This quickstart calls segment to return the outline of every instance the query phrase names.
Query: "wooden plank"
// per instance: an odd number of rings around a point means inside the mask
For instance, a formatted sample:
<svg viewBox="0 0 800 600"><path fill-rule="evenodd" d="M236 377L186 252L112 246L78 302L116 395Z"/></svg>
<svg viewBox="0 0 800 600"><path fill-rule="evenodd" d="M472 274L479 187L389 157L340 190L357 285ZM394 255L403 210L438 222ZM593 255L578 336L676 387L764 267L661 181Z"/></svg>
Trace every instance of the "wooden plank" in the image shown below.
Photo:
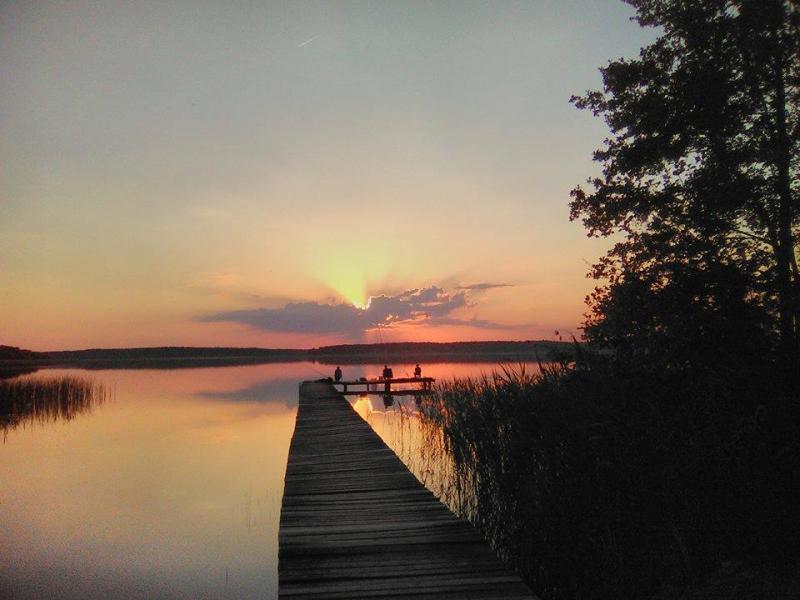
<svg viewBox="0 0 800 600"><path fill-rule="evenodd" d="M365 380L345 380L328 382L337 385L349 385L383 384L388 383L392 384L407 383L426 383L430 384L435 382L435 378L431 377L421 377L417 378L411 377L399 377L386 379L380 378L376 378ZM317 382L306 382L309 383L319 383Z"/></svg>
<svg viewBox="0 0 800 600"><path fill-rule="evenodd" d="M295 431L290 445L279 531L279 561L280 599L380 598L384 599L469 598L478 600L534 598L527 586L495 557L486 543L468 523L457 518L424 487L329 382L302 383Z"/></svg>
<svg viewBox="0 0 800 600"><path fill-rule="evenodd" d="M391 390L388 392L382 389L375 389L371 390L349 390L341 393L347 396L355 396L376 395L382 396L386 395L393 396L416 396L431 395L435 393L435 390L417 389L411 389Z"/></svg>

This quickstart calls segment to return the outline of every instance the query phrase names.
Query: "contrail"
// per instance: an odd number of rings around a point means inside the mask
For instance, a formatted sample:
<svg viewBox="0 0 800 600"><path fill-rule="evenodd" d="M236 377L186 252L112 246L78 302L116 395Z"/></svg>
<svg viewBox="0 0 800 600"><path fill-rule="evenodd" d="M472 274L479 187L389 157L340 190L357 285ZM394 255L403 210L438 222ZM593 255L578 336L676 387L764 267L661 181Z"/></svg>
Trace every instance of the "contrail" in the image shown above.
<svg viewBox="0 0 800 600"><path fill-rule="evenodd" d="M309 44L315 40L320 36L318 35L317 35L313 37L305 41L304 41L297 45L297 49L305 46Z"/></svg>

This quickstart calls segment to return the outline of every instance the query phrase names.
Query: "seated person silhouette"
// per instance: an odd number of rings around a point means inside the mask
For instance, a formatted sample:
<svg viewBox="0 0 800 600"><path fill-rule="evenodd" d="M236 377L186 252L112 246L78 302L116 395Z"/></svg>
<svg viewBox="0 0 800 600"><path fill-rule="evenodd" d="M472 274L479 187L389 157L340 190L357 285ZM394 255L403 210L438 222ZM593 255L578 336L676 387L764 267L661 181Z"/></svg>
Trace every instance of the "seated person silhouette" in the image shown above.
<svg viewBox="0 0 800 600"><path fill-rule="evenodd" d="M414 377L416 378L420 378L421 376L422 371L420 365L418 364L416 364L416 366L414 370Z"/></svg>
<svg viewBox="0 0 800 600"><path fill-rule="evenodd" d="M341 366L337 366L334 373L334 377L336 382L337 382L341 381L342 377L342 371L340 367Z"/></svg>

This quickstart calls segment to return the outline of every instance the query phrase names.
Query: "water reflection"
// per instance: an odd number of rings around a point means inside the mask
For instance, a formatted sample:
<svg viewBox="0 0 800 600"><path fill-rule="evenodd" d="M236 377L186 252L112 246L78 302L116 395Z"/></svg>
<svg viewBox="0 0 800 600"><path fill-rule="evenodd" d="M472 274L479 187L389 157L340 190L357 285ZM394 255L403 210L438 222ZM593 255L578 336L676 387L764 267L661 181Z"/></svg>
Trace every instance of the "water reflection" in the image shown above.
<svg viewBox="0 0 800 600"><path fill-rule="evenodd" d="M369 398L359 398L352 406L367 421L383 440L403 461L417 478L456 514L468 518L475 517L477 507L471 484L463 478L463 469L459 470L448 447L443 431L436 421L425 417L431 406L425 394L413 394L409 396L384 398L383 409L377 408ZM467 377L476 377L499 370L501 366L494 363L440 363L426 366L426 376L436 377L439 382ZM515 367L531 374L539 373L539 363L521 363ZM351 367L372 377L374 367L364 365ZM395 367L396 372L402 373L411 369L411 364ZM376 396L375 403L379 403Z"/></svg>
<svg viewBox="0 0 800 600"><path fill-rule="evenodd" d="M443 439L440 431L426 426L425 422L420 418L420 410L424 410L424 401L422 396L390 397L393 401L388 405L382 395L376 395L375 399L366 396L360 397L353 403L354 410L365 419L383 440L401 459L421 482L446 504L455 509L464 504L461 493L453 488L453 466L446 453L442 452ZM381 404L382 399L383 409L376 407L374 403Z"/></svg>
<svg viewBox="0 0 800 600"><path fill-rule="evenodd" d="M208 398L233 401L234 402L256 402L261 403L280 402L289 407L297 407L299 398L298 391L299 380L295 378L287 379L268 379L256 382L241 388L223 391L201 391L198 395Z"/></svg>
<svg viewBox="0 0 800 600"><path fill-rule="evenodd" d="M365 394L357 398L353 405L354 410L360 415L363 419L368 420L371 413L373 412L372 403L369 397Z"/></svg>
<svg viewBox="0 0 800 600"><path fill-rule="evenodd" d="M9 431L28 424L37 423L41 425L58 421L70 421L80 414L90 412L92 408L105 402L108 396L106 388L92 380L71 376L53 378L0 380L0 428L5 442Z"/></svg>
<svg viewBox="0 0 800 600"><path fill-rule="evenodd" d="M11 366L3 364L0 364L0 380L9 379L38 371L38 367L29 367Z"/></svg>
<svg viewBox="0 0 800 600"><path fill-rule="evenodd" d="M277 534L288 445L294 425L297 382L317 375L302 364L178 370L92 370L92 378L114 394L114 400L69 421L45 419L41 426L16 428L0 450L0 598L30 599L57 598L62 600L164 598L277 598ZM53 378L83 378L85 370L48 370Z"/></svg>
<svg viewBox="0 0 800 600"><path fill-rule="evenodd" d="M107 390L114 389L114 399L99 410L80 411L74 398L61 408L44 409L41 426L15 428L12 443L0 445L0 598L81 600L113 598L179 598L240 599L277 597L278 527L288 446L294 428L299 381L322 376L314 363L294 363L183 370L96 370L91 377ZM446 466L433 460L418 422L414 397L396 398L389 409L378 396L352 399L358 412L379 429L385 425L386 440L434 492ZM425 374L441 378L489 371L492 365L425 365ZM347 365L346 376L377 376L382 365ZM85 370L47 370L51 379L84 378ZM40 375L20 377L19 381L35 381ZM397 375L405 374L403 365L394 365Z"/></svg>

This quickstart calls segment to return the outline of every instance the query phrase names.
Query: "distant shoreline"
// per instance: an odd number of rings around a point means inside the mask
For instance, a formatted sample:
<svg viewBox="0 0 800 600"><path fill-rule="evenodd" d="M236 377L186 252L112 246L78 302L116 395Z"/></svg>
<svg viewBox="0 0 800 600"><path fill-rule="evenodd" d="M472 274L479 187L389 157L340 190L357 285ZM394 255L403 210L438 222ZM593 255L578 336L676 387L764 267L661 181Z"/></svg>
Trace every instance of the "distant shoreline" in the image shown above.
<svg viewBox="0 0 800 600"><path fill-rule="evenodd" d="M0 372L42 368L75 367L90 369L118 368L141 369L215 367L308 361L323 364L382 364L386 362L491 362L548 361L574 354L574 343L542 340L509 342L499 341L434 343L426 342L339 345L308 349L281 349L214 347L164 347L74 350L38 352L0 345Z"/></svg>

